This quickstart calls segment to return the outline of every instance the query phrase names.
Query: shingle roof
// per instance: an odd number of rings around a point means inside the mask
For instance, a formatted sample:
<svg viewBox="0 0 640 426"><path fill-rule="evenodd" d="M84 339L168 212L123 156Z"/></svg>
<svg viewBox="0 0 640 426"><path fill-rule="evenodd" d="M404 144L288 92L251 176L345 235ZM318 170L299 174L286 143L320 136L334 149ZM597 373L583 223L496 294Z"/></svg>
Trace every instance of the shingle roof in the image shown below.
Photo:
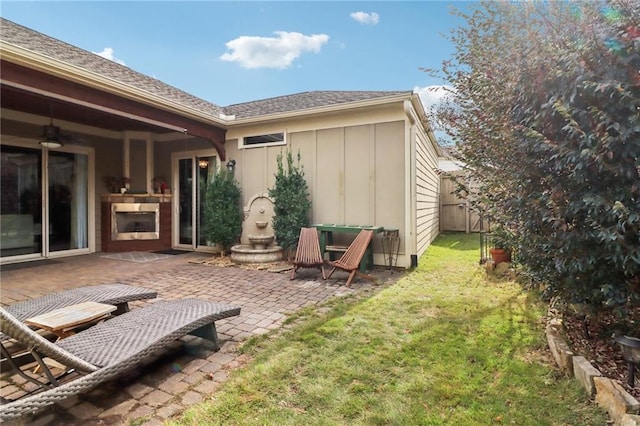
<svg viewBox="0 0 640 426"><path fill-rule="evenodd" d="M222 107L194 96L154 78L145 75L93 53L53 38L0 17L0 37L3 41L83 69L190 108L220 119L220 114L234 115L238 118L248 118L271 114L290 112L380 98L401 95L410 95L411 91L311 91L248 102Z"/></svg>
<svg viewBox="0 0 640 426"><path fill-rule="evenodd" d="M0 17L0 33L2 41L15 45L34 52L66 63L131 86L135 88L197 110L217 117L222 111L221 107L196 97L154 78L150 77L95 54L66 43Z"/></svg>
<svg viewBox="0 0 640 426"><path fill-rule="evenodd" d="M228 115L234 115L238 118L245 118L278 113L297 111L326 106L332 106L347 103L394 96L401 95L409 95L413 92L407 91L311 91L295 94L276 97L255 101L231 105L224 108L224 113Z"/></svg>

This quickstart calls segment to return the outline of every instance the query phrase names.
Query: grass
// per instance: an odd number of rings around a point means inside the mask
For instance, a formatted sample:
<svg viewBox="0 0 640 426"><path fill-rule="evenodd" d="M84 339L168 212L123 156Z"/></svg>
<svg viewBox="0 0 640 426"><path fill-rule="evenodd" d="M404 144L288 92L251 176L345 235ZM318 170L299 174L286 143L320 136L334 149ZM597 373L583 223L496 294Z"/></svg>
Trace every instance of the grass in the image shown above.
<svg viewBox="0 0 640 426"><path fill-rule="evenodd" d="M211 400L191 408L170 424L183 425L471 425L509 424L520 425L601 425L606 423L607 415L595 407L574 380L563 378L549 358L543 333L544 305L512 281L491 279L478 264L478 235L451 234L439 236L420 261L420 266L395 284L372 296L335 300L322 309L306 309L280 334L250 340L244 349L255 358L244 368L236 371Z"/></svg>

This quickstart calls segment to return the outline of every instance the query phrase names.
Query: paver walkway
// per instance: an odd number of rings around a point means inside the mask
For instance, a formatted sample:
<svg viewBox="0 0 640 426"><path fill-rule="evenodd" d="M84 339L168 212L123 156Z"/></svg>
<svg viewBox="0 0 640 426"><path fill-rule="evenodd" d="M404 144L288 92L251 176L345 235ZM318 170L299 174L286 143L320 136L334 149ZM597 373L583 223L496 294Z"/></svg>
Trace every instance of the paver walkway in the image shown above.
<svg viewBox="0 0 640 426"><path fill-rule="evenodd" d="M306 306L317 304L333 297L357 292L374 291L396 281L402 274L381 269L373 272L380 284L374 286L367 280L355 279L350 288L344 286L346 275L338 271L331 280L323 281L318 270L300 270L295 280L291 281L288 273L275 273L240 267L221 267L200 263L207 258L197 253L169 256L139 253L130 258L130 254L108 258L98 254L59 259L38 266L20 267L4 266L0 278L0 302L5 305L56 291L87 285L114 282L120 282L156 289L159 299L175 299L185 297L194 297L233 304L242 307L240 316L218 321L216 325L222 345L221 350L215 353L204 349L195 337L185 337L153 363L118 380L106 384L84 395L70 398L29 418L5 424L52 425L119 425L134 422L141 425L157 425L191 405L210 397L227 378L230 370L242 366L246 359L237 352L238 345L251 336L266 333L279 327L288 315ZM0 383L0 396L12 399L29 387L18 375L3 377ZM143 305L154 301L134 302L134 307Z"/></svg>

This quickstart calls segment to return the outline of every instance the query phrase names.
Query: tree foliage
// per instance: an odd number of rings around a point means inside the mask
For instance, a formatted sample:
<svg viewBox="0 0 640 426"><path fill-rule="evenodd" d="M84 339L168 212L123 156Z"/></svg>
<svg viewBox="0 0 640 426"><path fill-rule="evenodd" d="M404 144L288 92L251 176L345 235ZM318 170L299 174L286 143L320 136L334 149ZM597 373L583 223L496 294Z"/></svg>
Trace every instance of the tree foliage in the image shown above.
<svg viewBox="0 0 640 426"><path fill-rule="evenodd" d="M286 154L286 170L283 163L284 157L282 152L277 157L277 172L274 187L269 190L269 195L274 201L274 209L273 228L277 242L288 253L296 246L301 228L309 226L309 219L308 215L311 204L309 197L308 188L300 162L301 157L299 152L297 156L297 164L294 164L293 154L288 150Z"/></svg>
<svg viewBox="0 0 640 426"><path fill-rule="evenodd" d="M550 293L574 301L589 303L597 308L614 308L621 312L640 299L640 2L632 0L611 0L587 2L485 2L474 5L470 13L456 12L465 22L449 35L456 48L453 58L443 63L442 70L430 72L448 80L451 102L437 110L437 116L455 142L458 158L465 164L471 179L478 184L473 190L484 214L515 232L519 246L518 259L532 277L547 284Z"/></svg>
<svg viewBox="0 0 640 426"><path fill-rule="evenodd" d="M228 172L225 168L221 168L206 185L204 197L203 234L210 241L221 245L223 256L233 244L237 242L242 232L242 228L243 216L241 204L241 191L238 184L232 173Z"/></svg>

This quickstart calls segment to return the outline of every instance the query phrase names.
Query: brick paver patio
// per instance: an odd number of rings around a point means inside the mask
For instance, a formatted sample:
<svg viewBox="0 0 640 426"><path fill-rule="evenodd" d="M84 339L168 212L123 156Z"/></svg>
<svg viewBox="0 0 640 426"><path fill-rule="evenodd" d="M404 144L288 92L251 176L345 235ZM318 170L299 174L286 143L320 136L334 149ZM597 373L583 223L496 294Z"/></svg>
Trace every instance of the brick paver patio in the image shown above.
<svg viewBox="0 0 640 426"><path fill-rule="evenodd" d="M100 283L119 282L151 288L158 291L158 299L172 299L194 297L241 306L241 316L215 322L223 348L216 353L203 349L198 338L186 337L149 365L122 378L103 385L86 394L72 397L31 417L7 424L52 425L118 425L133 422L142 425L158 425L192 405L209 398L226 379L230 371L243 365L246 360L237 351L238 345L251 336L263 334L279 327L288 315L304 307L322 302L330 298L356 292L373 291L395 282L402 274L381 269L373 272L380 284L376 285L357 277L349 288L344 286L346 275L338 270L330 280L323 281L318 270L300 270L293 281L289 279L289 273L275 273L251 268L215 266L201 262L210 258L197 253L171 256L137 253L132 257L108 258L99 253L90 255L58 259L37 265L3 266L0 284L0 302L4 305L60 290ZM11 399L20 396L28 387L20 377L4 372L0 386L0 396ZM144 304L149 302L135 302L133 308Z"/></svg>

